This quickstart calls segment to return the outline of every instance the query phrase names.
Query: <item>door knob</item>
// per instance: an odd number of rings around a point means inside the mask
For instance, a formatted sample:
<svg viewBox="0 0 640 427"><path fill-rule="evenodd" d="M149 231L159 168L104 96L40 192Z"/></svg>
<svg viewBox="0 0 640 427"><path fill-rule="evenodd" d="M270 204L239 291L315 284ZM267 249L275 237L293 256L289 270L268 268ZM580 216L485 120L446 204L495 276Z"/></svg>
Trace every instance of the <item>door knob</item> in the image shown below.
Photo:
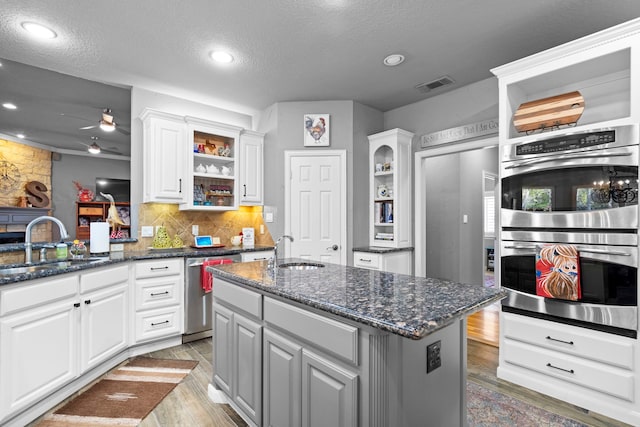
<svg viewBox="0 0 640 427"><path fill-rule="evenodd" d="M340 248L339 247L337 244L335 244L329 247L327 247L327 250L331 250L336 251Z"/></svg>

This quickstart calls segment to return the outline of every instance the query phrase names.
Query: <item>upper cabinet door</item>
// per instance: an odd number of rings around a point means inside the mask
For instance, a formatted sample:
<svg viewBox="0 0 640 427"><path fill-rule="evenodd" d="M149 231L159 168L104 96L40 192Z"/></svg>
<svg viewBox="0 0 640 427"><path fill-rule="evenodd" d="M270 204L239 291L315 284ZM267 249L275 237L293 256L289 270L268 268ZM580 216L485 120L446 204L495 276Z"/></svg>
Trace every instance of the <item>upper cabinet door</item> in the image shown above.
<svg viewBox="0 0 640 427"><path fill-rule="evenodd" d="M149 109L145 109L140 117L143 122L143 202L186 203L188 192L187 181L185 173L188 148L186 140L186 125L183 117Z"/></svg>
<svg viewBox="0 0 640 427"><path fill-rule="evenodd" d="M240 205L262 205L264 202L263 185L263 154L264 134L256 132L245 130L240 137Z"/></svg>

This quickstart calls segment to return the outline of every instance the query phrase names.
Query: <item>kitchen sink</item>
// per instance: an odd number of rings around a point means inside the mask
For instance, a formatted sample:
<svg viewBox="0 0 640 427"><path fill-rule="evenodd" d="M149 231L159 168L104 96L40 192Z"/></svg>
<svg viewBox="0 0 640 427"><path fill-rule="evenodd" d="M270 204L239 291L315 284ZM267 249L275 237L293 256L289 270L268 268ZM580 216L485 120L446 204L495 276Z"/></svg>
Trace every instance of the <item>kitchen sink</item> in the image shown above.
<svg viewBox="0 0 640 427"><path fill-rule="evenodd" d="M280 268L292 270L311 270L320 268L325 266L324 264L309 262L294 262L290 263L284 263L277 266Z"/></svg>
<svg viewBox="0 0 640 427"><path fill-rule="evenodd" d="M16 275L33 273L41 271L65 269L74 265L80 265L102 261L106 258L85 258L83 259L73 259L62 261L44 263L4 268L0 268L0 275L8 276L9 275Z"/></svg>

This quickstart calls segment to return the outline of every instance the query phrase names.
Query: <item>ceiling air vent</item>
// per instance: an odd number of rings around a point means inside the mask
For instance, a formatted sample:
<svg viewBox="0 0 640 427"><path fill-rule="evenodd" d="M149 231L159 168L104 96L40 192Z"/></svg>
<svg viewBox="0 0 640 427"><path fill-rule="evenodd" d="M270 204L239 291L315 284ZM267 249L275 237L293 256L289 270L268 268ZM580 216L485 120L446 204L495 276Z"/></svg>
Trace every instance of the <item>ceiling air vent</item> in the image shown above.
<svg viewBox="0 0 640 427"><path fill-rule="evenodd" d="M449 85L455 82L453 79L448 76L443 76L439 78L430 82L420 84L414 87L423 93L428 92L446 85Z"/></svg>

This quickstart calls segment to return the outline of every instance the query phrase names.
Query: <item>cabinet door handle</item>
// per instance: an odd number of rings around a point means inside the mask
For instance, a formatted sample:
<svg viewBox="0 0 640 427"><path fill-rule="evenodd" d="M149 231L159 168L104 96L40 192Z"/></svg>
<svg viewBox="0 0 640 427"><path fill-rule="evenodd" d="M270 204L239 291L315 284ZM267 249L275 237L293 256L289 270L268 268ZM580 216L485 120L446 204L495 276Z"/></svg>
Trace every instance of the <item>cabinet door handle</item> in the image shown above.
<svg viewBox="0 0 640 427"><path fill-rule="evenodd" d="M573 374L575 373L573 369L567 369L555 366L550 363L547 363L546 366L551 368L569 373Z"/></svg>
<svg viewBox="0 0 640 427"><path fill-rule="evenodd" d="M83 302L87 305L91 304L91 300L89 299L87 300L86 300Z"/></svg>
<svg viewBox="0 0 640 427"><path fill-rule="evenodd" d="M245 198L247 194L246 193L246 184L243 184L244 190L243 198L244 196Z"/></svg>
<svg viewBox="0 0 640 427"><path fill-rule="evenodd" d="M572 341L567 341L553 338L549 336L546 336L546 339L549 340L566 344L573 345L574 345L574 342Z"/></svg>
<svg viewBox="0 0 640 427"><path fill-rule="evenodd" d="M182 193L182 180L180 177L179 182L179 193Z"/></svg>
<svg viewBox="0 0 640 427"><path fill-rule="evenodd" d="M169 268L168 266L165 266L161 267L151 267L150 269L151 271L160 270L165 270Z"/></svg>
<svg viewBox="0 0 640 427"><path fill-rule="evenodd" d="M168 319L167 321L166 319L165 321L156 323L151 323L151 326L155 326L169 323Z"/></svg>
<svg viewBox="0 0 640 427"><path fill-rule="evenodd" d="M151 293L150 296L153 297L161 295L165 295L170 293L168 291L164 291L164 292L155 293Z"/></svg>
<svg viewBox="0 0 640 427"><path fill-rule="evenodd" d="M75 303L72 305L76 308L80 307L80 303Z"/></svg>

